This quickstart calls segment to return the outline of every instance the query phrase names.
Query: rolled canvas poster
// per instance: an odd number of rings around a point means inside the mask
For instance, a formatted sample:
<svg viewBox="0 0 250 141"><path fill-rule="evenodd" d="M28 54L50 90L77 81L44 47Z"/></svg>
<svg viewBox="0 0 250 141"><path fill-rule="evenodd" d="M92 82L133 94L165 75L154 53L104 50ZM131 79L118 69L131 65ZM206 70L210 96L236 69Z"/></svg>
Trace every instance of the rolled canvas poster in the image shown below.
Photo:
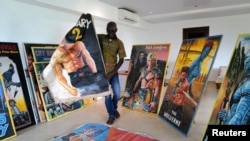
<svg viewBox="0 0 250 141"><path fill-rule="evenodd" d="M250 55L250 33L246 33L244 34L239 34L235 44L235 47L232 53L231 59L227 67L227 71L223 79L214 104L212 113L208 122L207 130L203 137L203 140L213 139L211 135L211 131L213 127L219 129L227 131L229 128L235 131L239 130L244 132L250 129L249 126L250 122L249 113L250 102L249 95L249 85L250 83L249 78L249 74L250 66L249 68L250 61L249 63Z"/></svg>
<svg viewBox="0 0 250 141"><path fill-rule="evenodd" d="M170 79L159 113L159 115L162 119L182 133L187 136L190 128L192 124L202 94L206 85L207 79L211 70L222 36L221 34L216 36L211 36L202 38L183 40L174 68L173 72Z"/></svg>
<svg viewBox="0 0 250 141"><path fill-rule="evenodd" d="M56 102L60 102L75 99L80 99L90 97L95 97L108 95L112 92L109 88L109 83L107 79L103 60L99 43L95 31L94 25L91 14L82 14L76 24L66 35L53 54L49 63L43 72L43 77L46 82L51 93Z"/></svg>
<svg viewBox="0 0 250 141"><path fill-rule="evenodd" d="M153 44L137 45L133 45L131 56L131 59L128 71L128 75L125 88L125 94L123 100L123 106L133 110L156 114L158 111L159 104L164 83L166 72L168 57L169 56L170 44L166 43L167 44Z"/></svg>

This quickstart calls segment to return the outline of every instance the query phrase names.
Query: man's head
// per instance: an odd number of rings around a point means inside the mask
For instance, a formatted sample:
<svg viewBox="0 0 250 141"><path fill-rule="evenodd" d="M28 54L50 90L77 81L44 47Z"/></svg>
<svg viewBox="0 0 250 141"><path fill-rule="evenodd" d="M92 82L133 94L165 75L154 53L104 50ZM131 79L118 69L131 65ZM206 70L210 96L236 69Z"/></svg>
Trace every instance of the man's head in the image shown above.
<svg viewBox="0 0 250 141"><path fill-rule="evenodd" d="M13 64L10 64L9 67L8 71L12 73L13 75L15 71L14 68Z"/></svg>
<svg viewBox="0 0 250 141"><path fill-rule="evenodd" d="M10 68L11 70L15 68L14 67L13 64L10 64L9 66L9 70Z"/></svg>
<svg viewBox="0 0 250 141"><path fill-rule="evenodd" d="M213 45L213 40L207 40L202 50L201 55L200 55L203 60L206 56L208 56L208 55L212 49Z"/></svg>
<svg viewBox="0 0 250 141"><path fill-rule="evenodd" d="M147 57L147 61L148 65L156 66L157 62L157 54L154 52L150 52Z"/></svg>
<svg viewBox="0 0 250 141"><path fill-rule="evenodd" d="M142 62L146 60L146 56L147 56L145 51L140 51L139 54L138 58L139 62Z"/></svg>
<svg viewBox="0 0 250 141"><path fill-rule="evenodd" d="M189 71L189 67L188 66L184 66L183 68L182 66L180 78L183 82L185 80Z"/></svg>
<svg viewBox="0 0 250 141"><path fill-rule="evenodd" d="M117 26L115 22L112 21L107 24L107 29L106 27L107 34L109 39L113 39L116 38Z"/></svg>

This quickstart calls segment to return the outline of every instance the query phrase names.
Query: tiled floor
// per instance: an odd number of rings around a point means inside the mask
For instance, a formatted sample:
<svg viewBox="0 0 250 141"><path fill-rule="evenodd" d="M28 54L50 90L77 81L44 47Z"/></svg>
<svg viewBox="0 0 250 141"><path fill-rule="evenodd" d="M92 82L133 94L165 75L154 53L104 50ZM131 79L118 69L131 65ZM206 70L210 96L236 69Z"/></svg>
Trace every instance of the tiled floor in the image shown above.
<svg viewBox="0 0 250 141"><path fill-rule="evenodd" d="M195 118L194 122L187 137L182 134L168 124L156 115L147 114L127 109L121 106L121 102L120 104L119 110L121 117L115 121L115 122L112 126L121 128L128 131L145 133L161 141L201 141L202 137L210 116L217 93L217 90L214 82L209 82L207 85L203 95L202 96ZM12 141L48 141L56 136L65 134L82 125L86 123L105 123L108 117L105 108L103 99L94 102L84 108L56 120L49 122L40 123L17 132L17 136L9 140Z"/></svg>

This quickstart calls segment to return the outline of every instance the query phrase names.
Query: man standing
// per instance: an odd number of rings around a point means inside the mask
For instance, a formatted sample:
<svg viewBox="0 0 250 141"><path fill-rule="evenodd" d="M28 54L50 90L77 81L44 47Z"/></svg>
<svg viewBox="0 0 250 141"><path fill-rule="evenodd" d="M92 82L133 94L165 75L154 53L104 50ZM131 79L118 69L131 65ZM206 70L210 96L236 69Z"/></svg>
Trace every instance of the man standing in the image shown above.
<svg viewBox="0 0 250 141"><path fill-rule="evenodd" d="M98 36L102 52L104 63L106 68L107 78L108 79L113 91L113 95L111 95L105 96L105 104L107 111L109 115L109 119L107 120L107 124L112 124L115 120L115 118L119 118L120 116L119 112L117 111L119 98L120 98L120 86L118 73L118 69L120 68L124 61L124 57L126 57L126 54L123 42L116 36L117 28L117 27L116 23L111 21L107 25L106 32L107 30L107 35L103 34L98 34ZM118 59L117 55L118 57L119 55L119 61Z"/></svg>

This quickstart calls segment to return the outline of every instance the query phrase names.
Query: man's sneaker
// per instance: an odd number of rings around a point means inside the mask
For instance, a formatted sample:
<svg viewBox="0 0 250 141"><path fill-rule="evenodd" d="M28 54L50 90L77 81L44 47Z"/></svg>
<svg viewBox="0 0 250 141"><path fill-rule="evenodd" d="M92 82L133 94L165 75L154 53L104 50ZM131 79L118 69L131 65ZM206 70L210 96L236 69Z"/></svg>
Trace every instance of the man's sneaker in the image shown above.
<svg viewBox="0 0 250 141"><path fill-rule="evenodd" d="M118 118L120 117L120 115L118 111L116 109L115 113L115 117Z"/></svg>
<svg viewBox="0 0 250 141"><path fill-rule="evenodd" d="M108 121L107 119L107 124L111 125L112 124L114 123L115 119L114 117L109 117Z"/></svg>

